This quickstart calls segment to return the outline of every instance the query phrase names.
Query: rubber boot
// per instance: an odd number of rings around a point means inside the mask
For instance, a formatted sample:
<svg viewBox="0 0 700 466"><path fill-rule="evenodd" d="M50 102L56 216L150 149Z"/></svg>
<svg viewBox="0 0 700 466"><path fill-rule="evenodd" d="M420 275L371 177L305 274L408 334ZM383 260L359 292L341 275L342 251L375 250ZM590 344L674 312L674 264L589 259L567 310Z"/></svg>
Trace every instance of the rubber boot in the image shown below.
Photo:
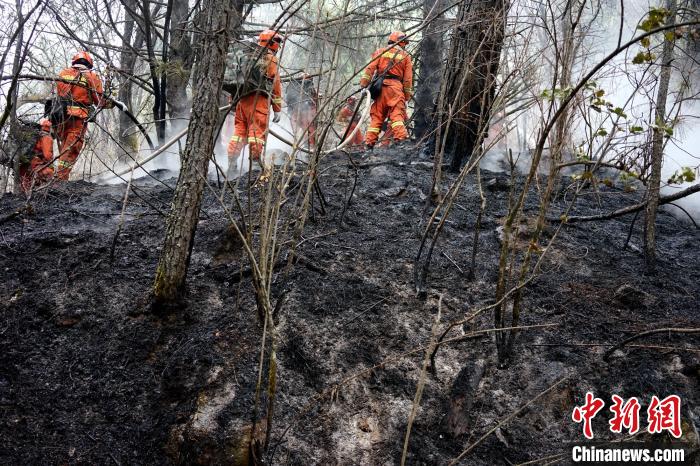
<svg viewBox="0 0 700 466"><path fill-rule="evenodd" d="M233 156L235 157L228 157L228 165L226 175L227 179L230 180L234 179L238 174L239 171L237 166L238 158L238 157Z"/></svg>

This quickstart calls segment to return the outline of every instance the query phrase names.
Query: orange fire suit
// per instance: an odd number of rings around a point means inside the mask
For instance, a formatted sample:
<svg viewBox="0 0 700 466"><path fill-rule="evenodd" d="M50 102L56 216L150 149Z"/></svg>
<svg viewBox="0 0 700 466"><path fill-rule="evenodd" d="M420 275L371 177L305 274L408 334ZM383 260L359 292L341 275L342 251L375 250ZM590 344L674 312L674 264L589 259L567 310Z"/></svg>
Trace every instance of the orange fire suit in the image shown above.
<svg viewBox="0 0 700 466"><path fill-rule="evenodd" d="M353 106L347 103L341 110L338 116L338 121L346 124L350 121L353 116L355 110ZM363 143L364 137L361 130L358 130L353 137L350 142L351 145L359 145ZM356 117L349 125L349 129L347 130L347 134L351 134L357 126L358 122Z"/></svg>
<svg viewBox="0 0 700 466"><path fill-rule="evenodd" d="M389 124L386 124L386 129L384 133L381 138L380 146L387 146L391 143L394 138L394 132L391 126L390 121ZM403 119L404 117L404 124L408 119L407 114L404 107Z"/></svg>
<svg viewBox="0 0 700 466"><path fill-rule="evenodd" d="M268 97L264 92L255 92L242 97L236 106L234 135L229 142L228 146L229 168L233 164L247 142L252 160L259 160L263 152L263 147L268 126L269 107L271 103L274 112L280 112L282 107L282 90L276 56L269 52L266 57L268 61L267 77L273 81L272 95Z"/></svg>
<svg viewBox="0 0 700 466"><path fill-rule="evenodd" d="M59 146L59 153L57 177L62 180L67 180L71 170L81 151L84 143L84 137L87 130L87 120L91 105L105 106L106 102L103 98L103 87L100 77L96 72L82 68L80 64L63 70L59 74L59 78L73 81L77 84L70 84L63 82L57 82L57 93L59 97L68 100L67 114L63 122L58 125L56 130Z"/></svg>
<svg viewBox="0 0 700 466"><path fill-rule="evenodd" d="M50 132L42 130L32 150L32 155L30 160L25 163L20 164L19 172L22 190L26 193L30 190L33 184L40 184L53 178L53 170L51 163L53 160L53 139Z"/></svg>
<svg viewBox="0 0 700 466"><path fill-rule="evenodd" d="M406 102L412 96L412 79L413 69L411 57L404 49L396 44L376 50L372 56L372 60L361 76L360 86L364 88L368 86L373 76L384 76L381 94L373 103L370 112L371 118L365 141L368 147L372 147L376 144L383 122L388 118L390 122L389 126L392 130L392 137L396 140L408 139L408 134L405 126Z"/></svg>
<svg viewBox="0 0 700 466"><path fill-rule="evenodd" d="M315 146L315 131L316 133L315 120L317 111L316 102L302 102L297 108L291 109L290 121L292 125L293 133L296 135L299 130L304 131L308 137L308 142L311 146Z"/></svg>

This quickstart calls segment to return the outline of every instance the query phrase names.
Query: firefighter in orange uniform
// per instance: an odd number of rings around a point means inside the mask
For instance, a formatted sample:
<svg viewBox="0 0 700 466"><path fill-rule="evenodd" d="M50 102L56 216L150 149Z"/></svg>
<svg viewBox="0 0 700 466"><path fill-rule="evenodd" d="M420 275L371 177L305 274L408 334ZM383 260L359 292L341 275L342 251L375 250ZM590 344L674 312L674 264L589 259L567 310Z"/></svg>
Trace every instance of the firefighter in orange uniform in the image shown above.
<svg viewBox="0 0 700 466"><path fill-rule="evenodd" d="M394 138L394 133L393 129L389 123L385 122L383 129L385 129L384 133L381 138L380 146L389 146ZM407 113L404 106L403 119L404 117L404 124L408 120Z"/></svg>
<svg viewBox="0 0 700 466"><path fill-rule="evenodd" d="M31 189L34 184L39 185L50 180L53 176L53 168L51 164L53 161L53 139L51 135L51 123L47 118L43 118L39 121L40 127L40 131L35 143L29 156L32 157L26 162L20 164L20 177L22 190L26 193Z"/></svg>
<svg viewBox="0 0 700 466"><path fill-rule="evenodd" d="M268 62L267 69L267 76L272 82L272 95L270 96L263 92L254 92L242 97L237 104L235 111L235 125L234 134L228 145L228 173L231 177L237 163L237 159L246 143L249 145L250 156L251 160L257 160L266 172L267 170L262 159L264 140L268 126L269 107L271 103L274 113L273 122L280 122L282 103L282 91L277 59L275 55L284 39L281 35L272 30L266 30L261 33L258 39L258 44L269 49L266 58Z"/></svg>
<svg viewBox="0 0 700 466"><path fill-rule="evenodd" d="M412 94L412 78L413 70L411 57L405 50L408 40L406 34L396 30L389 37L388 46L376 50L372 56L372 60L361 76L360 86L365 89L370 83L373 77L384 77L383 85L380 96L373 102L370 112L371 118L365 141L368 148L373 148L377 141L384 121L388 118L394 141L408 139L408 134L405 126L406 104Z"/></svg>
<svg viewBox="0 0 700 466"><path fill-rule="evenodd" d="M350 135L355 129L358 123L359 115L356 115L354 119L350 121L355 113L355 108L357 104L357 98L354 96L350 96L339 113L338 117L338 121L347 125L349 124L349 129L347 129L347 134ZM350 141L350 145L361 145L364 139L362 132L359 128L358 130Z"/></svg>
<svg viewBox="0 0 700 466"><path fill-rule="evenodd" d="M122 110L126 110L126 106L122 103L117 101L109 101L104 98L102 81L97 73L93 70L93 60L88 52L81 51L72 58L71 67L63 69L58 76L62 81L57 81L57 93L59 97L67 102L67 110L62 122L57 125L56 131L59 147L59 156L56 176L61 180L67 180L71 170L82 149L87 128L87 121L92 106L111 108L116 105ZM64 82L72 80L75 84Z"/></svg>
<svg viewBox="0 0 700 466"><path fill-rule="evenodd" d="M316 119L319 96L314 85L312 76L305 74L299 79L294 79L289 82L285 94L287 106L290 116L290 120L295 140L299 133L303 133L304 138L308 141L309 147L315 147Z"/></svg>

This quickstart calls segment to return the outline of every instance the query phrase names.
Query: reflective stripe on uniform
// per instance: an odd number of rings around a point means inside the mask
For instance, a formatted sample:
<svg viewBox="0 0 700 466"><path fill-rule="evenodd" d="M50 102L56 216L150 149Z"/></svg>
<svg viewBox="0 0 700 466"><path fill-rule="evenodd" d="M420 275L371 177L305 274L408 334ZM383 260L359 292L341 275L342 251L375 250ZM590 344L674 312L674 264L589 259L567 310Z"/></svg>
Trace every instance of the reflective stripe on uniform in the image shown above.
<svg viewBox="0 0 700 466"><path fill-rule="evenodd" d="M396 121L391 123L391 127L393 128L397 126L404 126L404 122L402 121Z"/></svg>
<svg viewBox="0 0 700 466"><path fill-rule="evenodd" d="M283 100L281 97L274 97L272 100L273 103L276 104L282 104Z"/></svg>
<svg viewBox="0 0 700 466"><path fill-rule="evenodd" d="M380 128L369 127L367 130L367 132L374 132L378 133L380 132Z"/></svg>
<svg viewBox="0 0 700 466"><path fill-rule="evenodd" d="M404 59L405 58L402 54L389 51L382 53L382 58L386 58L393 59L396 61L400 61Z"/></svg>
<svg viewBox="0 0 700 466"><path fill-rule="evenodd" d="M248 137L248 143L250 144L254 144L259 143L257 144L262 144L264 143L264 139L262 139L255 137Z"/></svg>
<svg viewBox="0 0 700 466"><path fill-rule="evenodd" d="M75 77L71 74L69 73L61 73L60 75L59 73L59 78L65 80L76 81L77 77L77 83L85 85L89 85L89 83L86 77L81 73L77 76Z"/></svg>
<svg viewBox="0 0 700 466"><path fill-rule="evenodd" d="M362 73L361 78L362 79L368 79L371 77L366 73Z"/></svg>
<svg viewBox="0 0 700 466"><path fill-rule="evenodd" d="M73 164L69 162L63 160L59 160L58 162L58 166L64 168L69 168L73 166Z"/></svg>
<svg viewBox="0 0 700 466"><path fill-rule="evenodd" d="M235 135L233 137L232 135L231 141L235 142L236 143L241 141L242 137Z"/></svg>

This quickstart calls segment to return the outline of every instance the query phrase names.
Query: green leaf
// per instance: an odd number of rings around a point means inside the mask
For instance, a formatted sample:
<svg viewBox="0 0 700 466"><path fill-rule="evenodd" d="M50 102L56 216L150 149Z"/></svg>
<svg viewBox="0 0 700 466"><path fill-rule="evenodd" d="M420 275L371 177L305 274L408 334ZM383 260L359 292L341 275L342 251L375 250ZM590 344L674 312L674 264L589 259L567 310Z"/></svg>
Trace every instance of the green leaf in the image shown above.
<svg viewBox="0 0 700 466"><path fill-rule="evenodd" d="M649 37L645 37L640 40L640 43L643 47L648 48L650 47L650 39Z"/></svg>
<svg viewBox="0 0 700 466"><path fill-rule="evenodd" d="M603 128L600 128L595 134L594 136L597 137L603 137L608 135L608 131Z"/></svg>
<svg viewBox="0 0 700 466"><path fill-rule="evenodd" d="M599 98L605 95L605 91L601 89L601 90L596 91L594 95Z"/></svg>
<svg viewBox="0 0 700 466"><path fill-rule="evenodd" d="M594 110L599 113L601 113L601 108L595 105L591 105L590 107Z"/></svg>
<svg viewBox="0 0 700 466"><path fill-rule="evenodd" d="M631 128L630 126L629 132L633 133L634 134L642 133L644 131L643 127L639 126L632 126Z"/></svg>
<svg viewBox="0 0 700 466"><path fill-rule="evenodd" d="M652 30L653 28L653 24L649 19L645 19L638 27L638 29L640 29L644 31L644 32L648 32Z"/></svg>
<svg viewBox="0 0 700 466"><path fill-rule="evenodd" d="M635 64L641 64L649 62L653 62L653 61L656 57L656 55L648 51L641 51L632 59L632 63Z"/></svg>
<svg viewBox="0 0 700 466"><path fill-rule="evenodd" d="M612 111L612 113L614 113L619 116L623 118L627 118L627 114L623 111L623 109L619 107L615 107Z"/></svg>
<svg viewBox="0 0 700 466"><path fill-rule="evenodd" d="M681 184L686 182L690 183L696 181L696 174L694 170L689 167L682 167L681 172L677 171L667 180L668 184Z"/></svg>

